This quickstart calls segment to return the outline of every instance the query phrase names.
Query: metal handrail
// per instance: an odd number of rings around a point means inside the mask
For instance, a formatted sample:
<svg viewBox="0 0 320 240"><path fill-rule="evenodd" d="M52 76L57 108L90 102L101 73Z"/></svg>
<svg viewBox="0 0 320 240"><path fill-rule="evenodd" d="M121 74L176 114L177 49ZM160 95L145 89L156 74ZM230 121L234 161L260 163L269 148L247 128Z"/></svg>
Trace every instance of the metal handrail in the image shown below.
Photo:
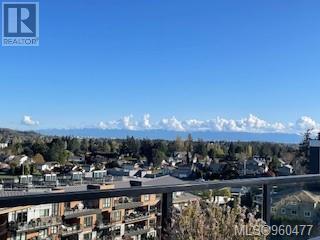
<svg viewBox="0 0 320 240"><path fill-rule="evenodd" d="M136 186L128 188L107 189L101 190L92 189L84 191L70 192L58 192L34 193L30 193L26 192L20 195L14 195L0 196L0 208L33 205L50 203L67 202L81 200L87 200L105 198L127 196L137 196L147 194L162 194L183 191L191 191L213 189L217 189L227 187L235 187L259 185L279 185L283 184L306 183L314 182L320 180L320 174L311 174L309 175L300 175L276 177L265 177L257 178L211 181L202 182L190 181L180 184L172 184L149 186Z"/></svg>

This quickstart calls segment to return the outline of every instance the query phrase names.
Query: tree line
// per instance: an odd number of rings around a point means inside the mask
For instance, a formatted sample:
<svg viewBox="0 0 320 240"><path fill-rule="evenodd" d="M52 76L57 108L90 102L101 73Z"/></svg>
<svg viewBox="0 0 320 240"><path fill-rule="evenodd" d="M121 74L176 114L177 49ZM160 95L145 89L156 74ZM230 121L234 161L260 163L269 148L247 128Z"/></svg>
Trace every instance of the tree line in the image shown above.
<svg viewBox="0 0 320 240"><path fill-rule="evenodd" d="M127 159L146 159L148 163L156 166L160 166L161 162L168 159L178 152L185 154L187 163L190 163L195 156L198 160L215 159L221 159L227 161L240 161L252 158L255 154L263 157L267 156L286 159L291 162L298 156L304 156L301 149L301 145L284 144L264 142L237 142L215 141L204 141L200 139L193 140L190 133L187 139L183 139L179 137L172 141L166 140L139 139L132 137L128 137L124 139L88 138L66 137L58 137L36 136L25 139L21 137L17 138L13 138L9 147L5 149L1 150L3 156L10 154L17 155L24 154L30 157L35 157L41 161L53 161L61 163L65 163L73 156L84 156L89 153L98 154L113 153L113 156L122 156Z"/></svg>

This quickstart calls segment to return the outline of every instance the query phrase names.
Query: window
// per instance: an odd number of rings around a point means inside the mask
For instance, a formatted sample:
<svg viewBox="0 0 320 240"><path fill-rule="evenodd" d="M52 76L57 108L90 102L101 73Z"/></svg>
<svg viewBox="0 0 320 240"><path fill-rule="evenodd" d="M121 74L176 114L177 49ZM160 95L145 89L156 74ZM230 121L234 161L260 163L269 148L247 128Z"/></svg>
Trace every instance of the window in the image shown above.
<svg viewBox="0 0 320 240"><path fill-rule="evenodd" d="M90 232L91 233L86 233L83 235L83 239L86 240L92 240L92 233Z"/></svg>
<svg viewBox="0 0 320 240"><path fill-rule="evenodd" d="M144 201L149 201L150 199L150 195L144 195Z"/></svg>
<svg viewBox="0 0 320 240"><path fill-rule="evenodd" d="M106 173L105 171L97 171L93 173L95 179L96 178L100 178L100 179L104 177L105 177Z"/></svg>
<svg viewBox="0 0 320 240"><path fill-rule="evenodd" d="M111 220L114 222L120 221L121 219L121 211L113 211L111 216Z"/></svg>
<svg viewBox="0 0 320 240"><path fill-rule="evenodd" d="M311 217L311 212L309 211L304 211L304 217Z"/></svg>
<svg viewBox="0 0 320 240"><path fill-rule="evenodd" d="M291 210L291 214L293 215L297 215L297 214L296 210Z"/></svg>
<svg viewBox="0 0 320 240"><path fill-rule="evenodd" d="M120 226L116 226L112 228L109 229L112 231L112 235L115 236L120 236L121 234L121 227Z"/></svg>
<svg viewBox="0 0 320 240"><path fill-rule="evenodd" d="M73 173L72 178L75 180L81 180L82 176L82 173Z"/></svg>
<svg viewBox="0 0 320 240"><path fill-rule="evenodd" d="M276 208L272 207L271 210L272 212L276 212Z"/></svg>
<svg viewBox="0 0 320 240"><path fill-rule="evenodd" d="M58 227L56 226L52 226L50 230L51 234L54 234L58 233Z"/></svg>
<svg viewBox="0 0 320 240"><path fill-rule="evenodd" d="M32 176L28 176L28 183L32 183L33 177Z"/></svg>
<svg viewBox="0 0 320 240"><path fill-rule="evenodd" d="M27 212L18 212L17 215L17 221L18 223L22 223L27 222Z"/></svg>
<svg viewBox="0 0 320 240"><path fill-rule="evenodd" d="M40 239L48 237L48 229L43 229L45 230L39 230L39 235Z"/></svg>
<svg viewBox="0 0 320 240"><path fill-rule="evenodd" d="M45 175L45 181L49 182L53 182L57 180L57 179L56 175L52 175L48 174L49 175Z"/></svg>
<svg viewBox="0 0 320 240"><path fill-rule="evenodd" d="M65 201L64 206L66 209L70 209L71 207L71 203L70 202L66 202Z"/></svg>
<svg viewBox="0 0 320 240"><path fill-rule="evenodd" d="M56 215L56 217L59 213L59 204L58 203L54 203L53 206L52 215Z"/></svg>
<svg viewBox="0 0 320 240"><path fill-rule="evenodd" d="M15 238L17 240L26 240L26 233L19 233L21 234L17 234Z"/></svg>
<svg viewBox="0 0 320 240"><path fill-rule="evenodd" d="M114 227L113 230L112 229L114 235L116 236L120 236L121 232L121 228L117 226L118 227Z"/></svg>
<svg viewBox="0 0 320 240"><path fill-rule="evenodd" d="M40 217L45 217L49 216L49 209L40 209L39 213Z"/></svg>
<svg viewBox="0 0 320 240"><path fill-rule="evenodd" d="M281 208L281 214L286 214L286 209L285 208Z"/></svg>
<svg viewBox="0 0 320 240"><path fill-rule="evenodd" d="M103 208L110 208L111 206L111 198L105 198L101 201L103 201Z"/></svg>
<svg viewBox="0 0 320 240"><path fill-rule="evenodd" d="M150 219L149 222L149 226L155 228L156 226L156 220L154 219Z"/></svg>
<svg viewBox="0 0 320 240"><path fill-rule="evenodd" d="M87 227L91 227L93 224L93 217L91 216L87 217L85 217L84 220L84 226Z"/></svg>

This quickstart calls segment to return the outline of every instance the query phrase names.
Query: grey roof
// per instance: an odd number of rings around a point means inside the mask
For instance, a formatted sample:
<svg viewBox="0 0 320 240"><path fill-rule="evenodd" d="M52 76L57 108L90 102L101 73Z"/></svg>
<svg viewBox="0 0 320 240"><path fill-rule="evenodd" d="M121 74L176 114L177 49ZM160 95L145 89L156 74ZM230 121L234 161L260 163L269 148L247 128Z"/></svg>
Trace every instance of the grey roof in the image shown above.
<svg viewBox="0 0 320 240"><path fill-rule="evenodd" d="M174 195L173 199L173 203L175 204L182 203L186 203L190 201L200 201L201 199L201 197L197 196L187 192L184 192L180 195Z"/></svg>
<svg viewBox="0 0 320 240"><path fill-rule="evenodd" d="M21 196L37 194L42 193L49 192L48 190L38 191L33 191L29 192L21 190L20 191L16 190L12 190L14 191L0 191L0 197L8 197Z"/></svg>
<svg viewBox="0 0 320 240"><path fill-rule="evenodd" d="M62 188L66 191L64 192L74 192L83 191L87 190L87 185L78 185L76 186L69 186Z"/></svg>
<svg viewBox="0 0 320 240"><path fill-rule="evenodd" d="M188 183L185 181L183 181L177 178L167 175L159 177L156 178L148 179L148 181L144 181L142 184L144 186L155 186L168 185L172 184L177 185Z"/></svg>
<svg viewBox="0 0 320 240"><path fill-rule="evenodd" d="M189 183L168 175L165 176L163 176L155 178L150 179L148 178L126 178L122 181L106 182L106 184L114 184L114 185L116 189L121 188L130 188L130 180L142 181L142 186L155 186L170 185L172 184L177 185L187 183ZM30 189L29 191L23 190L18 191L18 190L7 191L1 190L0 193L0 198L4 197L21 196L43 193L48 193L52 191L51 189L47 188L43 189ZM87 190L87 186L85 183L84 185L80 185L61 187L62 188L67 192L74 192L85 191Z"/></svg>

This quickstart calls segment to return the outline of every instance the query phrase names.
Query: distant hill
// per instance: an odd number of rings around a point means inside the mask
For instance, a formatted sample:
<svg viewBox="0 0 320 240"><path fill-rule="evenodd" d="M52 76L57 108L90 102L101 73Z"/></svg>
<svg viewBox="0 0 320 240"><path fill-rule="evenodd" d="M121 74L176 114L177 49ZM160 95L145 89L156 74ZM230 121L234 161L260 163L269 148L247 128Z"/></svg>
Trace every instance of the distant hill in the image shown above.
<svg viewBox="0 0 320 240"><path fill-rule="evenodd" d="M15 130L4 128L0 128L0 141L1 139L5 140L10 139L14 137L29 138L35 138L40 136L40 134L36 132L32 131L21 131Z"/></svg>
<svg viewBox="0 0 320 240"><path fill-rule="evenodd" d="M203 131L185 132L162 130L145 130L141 131L118 129L106 129L106 130L95 128L85 128L81 129L47 129L38 131L39 133L47 135L66 136L92 137L103 138L103 137L110 138L125 138L128 136L133 136L137 138L162 139L170 140L174 140L178 136L183 138L187 138L187 135L191 132L193 139L201 139L209 141L211 140L220 141L218 140L233 141L257 141L266 142L289 143L299 143L302 137L298 134L276 133L259 133L237 132L221 132Z"/></svg>

